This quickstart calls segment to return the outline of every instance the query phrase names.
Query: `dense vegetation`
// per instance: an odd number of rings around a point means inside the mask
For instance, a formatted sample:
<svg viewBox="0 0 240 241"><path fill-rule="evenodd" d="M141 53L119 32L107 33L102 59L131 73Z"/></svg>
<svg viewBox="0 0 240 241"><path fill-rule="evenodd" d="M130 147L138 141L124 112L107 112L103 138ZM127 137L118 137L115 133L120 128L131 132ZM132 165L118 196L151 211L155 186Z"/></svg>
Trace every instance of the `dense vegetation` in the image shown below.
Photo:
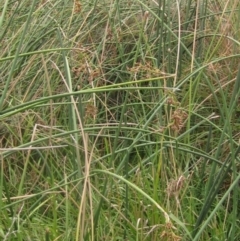
<svg viewBox="0 0 240 241"><path fill-rule="evenodd" d="M1 1L0 30L0 85L1 89L0 108L0 178L0 240L108 240L148 241L166 240L170 241L189 240L224 240L233 241L240 240L239 172L240 168L240 74L238 65L240 57L240 8L239 0L180 0L74 0L40 1L34 0L10 1Z"/></svg>

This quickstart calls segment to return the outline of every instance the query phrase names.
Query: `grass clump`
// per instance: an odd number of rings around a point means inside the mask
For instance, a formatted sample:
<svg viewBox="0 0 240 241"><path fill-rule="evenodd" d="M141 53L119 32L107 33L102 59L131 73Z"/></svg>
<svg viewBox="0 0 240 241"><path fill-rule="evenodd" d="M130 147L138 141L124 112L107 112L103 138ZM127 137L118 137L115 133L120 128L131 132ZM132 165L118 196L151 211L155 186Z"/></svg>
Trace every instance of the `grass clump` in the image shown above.
<svg viewBox="0 0 240 241"><path fill-rule="evenodd" d="M239 5L237 0L221 1L149 1L145 0L71 1L33 1L25 0L20 3L6 1L1 5L0 30L1 51L0 58L1 69L0 78L1 93L0 104L1 173L0 186L0 236L2 240L197 240L238 240L240 235L239 222L239 110L240 80L239 63Z"/></svg>

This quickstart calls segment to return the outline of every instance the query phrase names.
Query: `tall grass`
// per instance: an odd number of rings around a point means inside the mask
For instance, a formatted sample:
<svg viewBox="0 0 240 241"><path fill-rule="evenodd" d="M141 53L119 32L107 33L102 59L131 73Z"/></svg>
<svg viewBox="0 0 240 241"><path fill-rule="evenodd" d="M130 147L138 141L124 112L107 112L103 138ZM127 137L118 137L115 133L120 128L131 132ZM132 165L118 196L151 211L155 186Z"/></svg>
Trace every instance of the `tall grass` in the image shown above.
<svg viewBox="0 0 240 241"><path fill-rule="evenodd" d="M240 138L239 113L240 80L239 59L239 24L240 8L237 0L219 1L167 1L163 0L155 1L140 0L36 1L23 0L19 2L6 1L1 4L0 31L1 52L0 57L0 85L2 90L0 101L1 174L0 185L0 240L192 240L240 240L239 215L239 142Z"/></svg>

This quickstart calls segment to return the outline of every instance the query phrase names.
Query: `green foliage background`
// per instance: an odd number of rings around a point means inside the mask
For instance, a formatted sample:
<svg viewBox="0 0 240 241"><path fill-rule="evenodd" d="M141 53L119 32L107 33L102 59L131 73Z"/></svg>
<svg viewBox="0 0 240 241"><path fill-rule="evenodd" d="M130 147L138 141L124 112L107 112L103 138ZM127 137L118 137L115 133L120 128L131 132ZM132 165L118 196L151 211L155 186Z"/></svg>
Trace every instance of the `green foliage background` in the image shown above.
<svg viewBox="0 0 240 241"><path fill-rule="evenodd" d="M239 117L240 110L239 29L240 6L237 0L220 1L192 0L178 1L116 0L48 1L24 0L19 2L6 0L0 4L0 47L0 85L1 89L0 108L0 161L1 165L0 180L0 236L2 240L192 240L240 240L239 213L239 142L240 138Z"/></svg>

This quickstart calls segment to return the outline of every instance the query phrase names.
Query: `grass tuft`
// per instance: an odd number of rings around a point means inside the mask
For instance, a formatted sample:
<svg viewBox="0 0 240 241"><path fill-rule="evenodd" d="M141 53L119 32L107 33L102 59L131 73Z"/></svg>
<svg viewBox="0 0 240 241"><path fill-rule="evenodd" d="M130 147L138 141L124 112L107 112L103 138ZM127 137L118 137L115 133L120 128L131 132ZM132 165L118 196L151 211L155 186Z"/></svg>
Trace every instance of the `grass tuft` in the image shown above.
<svg viewBox="0 0 240 241"><path fill-rule="evenodd" d="M137 0L39 1L24 0L20 2L6 1L0 5L0 40L1 44L0 63L0 85L1 89L0 104L0 240L133 240L137 241L178 240L240 240L239 217L239 146L240 80L239 59L240 55L239 26L240 7L237 0L219 1L169 1Z"/></svg>

